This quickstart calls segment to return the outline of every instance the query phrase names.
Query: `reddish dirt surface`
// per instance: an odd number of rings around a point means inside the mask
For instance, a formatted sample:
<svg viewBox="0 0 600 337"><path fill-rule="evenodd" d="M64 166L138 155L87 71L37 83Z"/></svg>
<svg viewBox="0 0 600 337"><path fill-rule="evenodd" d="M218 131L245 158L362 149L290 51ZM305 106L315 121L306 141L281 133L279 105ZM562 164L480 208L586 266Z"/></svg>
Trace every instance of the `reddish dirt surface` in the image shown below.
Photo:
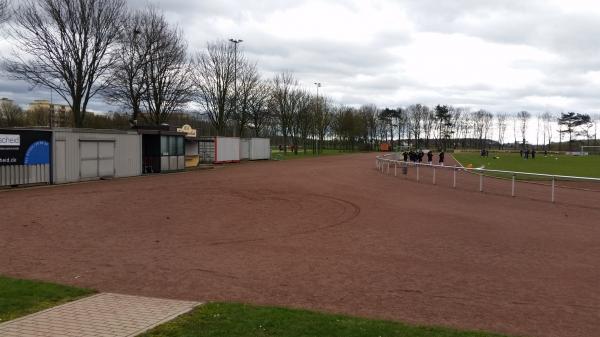
<svg viewBox="0 0 600 337"><path fill-rule="evenodd" d="M582 197L575 191L561 191L558 204L547 203L548 189L537 191L524 184L518 186L519 197L511 199L508 184L490 179L485 181L486 193L478 193L478 177L468 174L459 175L459 190L450 188L450 174L437 173L437 186L431 185L432 174L423 169L421 183L415 182L413 169L406 178L382 174L375 169L374 153L279 162L249 163L205 171L63 186L0 192L0 274L58 282L113 292L190 300L235 301L286 306L380 318L530 336L600 336L600 203L593 201L598 194Z"/></svg>

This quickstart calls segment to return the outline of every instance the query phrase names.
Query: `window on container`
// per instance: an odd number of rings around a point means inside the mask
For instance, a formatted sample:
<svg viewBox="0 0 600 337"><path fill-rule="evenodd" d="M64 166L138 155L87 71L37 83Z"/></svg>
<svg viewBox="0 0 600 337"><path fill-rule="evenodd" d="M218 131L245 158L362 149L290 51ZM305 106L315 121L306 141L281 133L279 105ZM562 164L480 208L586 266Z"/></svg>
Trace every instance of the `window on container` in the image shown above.
<svg viewBox="0 0 600 337"><path fill-rule="evenodd" d="M176 156L177 154L177 143L176 138L178 138L174 136L170 136L169 139L169 155L172 156Z"/></svg>
<svg viewBox="0 0 600 337"><path fill-rule="evenodd" d="M182 137L177 137L177 155L179 156L183 156L185 155L185 151L184 138Z"/></svg>
<svg viewBox="0 0 600 337"><path fill-rule="evenodd" d="M168 138L170 137L165 136L161 136L161 155L164 156L168 156L169 154L169 149Z"/></svg>

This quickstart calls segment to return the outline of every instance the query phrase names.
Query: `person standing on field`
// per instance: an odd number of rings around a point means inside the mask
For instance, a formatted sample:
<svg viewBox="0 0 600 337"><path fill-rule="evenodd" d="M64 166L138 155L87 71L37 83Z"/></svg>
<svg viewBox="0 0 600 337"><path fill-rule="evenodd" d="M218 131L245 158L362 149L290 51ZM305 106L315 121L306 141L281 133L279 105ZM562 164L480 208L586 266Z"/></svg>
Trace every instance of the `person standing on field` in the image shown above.
<svg viewBox="0 0 600 337"><path fill-rule="evenodd" d="M444 166L444 161L445 155L444 151L441 151L439 154L439 164L440 166Z"/></svg>
<svg viewBox="0 0 600 337"><path fill-rule="evenodd" d="M531 158L534 159L535 159L536 155L536 153L535 149L532 149L531 154Z"/></svg>

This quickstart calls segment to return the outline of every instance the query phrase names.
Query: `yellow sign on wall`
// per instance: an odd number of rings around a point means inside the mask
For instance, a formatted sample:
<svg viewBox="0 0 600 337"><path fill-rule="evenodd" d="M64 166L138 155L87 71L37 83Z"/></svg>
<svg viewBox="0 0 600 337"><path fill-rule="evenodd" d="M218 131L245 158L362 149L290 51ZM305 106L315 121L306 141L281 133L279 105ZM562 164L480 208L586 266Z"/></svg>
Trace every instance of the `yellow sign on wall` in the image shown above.
<svg viewBox="0 0 600 337"><path fill-rule="evenodd" d="M186 134L186 137L195 138L197 135L197 130L192 128L190 125L183 125L182 127L177 129L177 132L184 133Z"/></svg>

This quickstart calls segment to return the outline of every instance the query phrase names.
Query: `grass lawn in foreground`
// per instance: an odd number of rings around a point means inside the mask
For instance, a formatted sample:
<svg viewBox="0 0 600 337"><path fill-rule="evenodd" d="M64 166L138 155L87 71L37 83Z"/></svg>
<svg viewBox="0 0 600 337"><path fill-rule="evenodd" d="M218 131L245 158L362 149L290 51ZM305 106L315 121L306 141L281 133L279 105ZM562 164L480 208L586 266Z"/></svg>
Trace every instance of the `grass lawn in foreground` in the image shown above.
<svg viewBox="0 0 600 337"><path fill-rule="evenodd" d="M484 168L489 169L548 174L568 176L576 176L600 178L600 156L586 156L582 157L562 155L549 155L545 158L542 152L538 152L535 160L531 159L527 160L521 158L519 153L498 153L490 152L489 157L482 157L477 153L455 153L454 158L466 167L472 164L473 168ZM499 157L499 159L494 159L494 157Z"/></svg>
<svg viewBox="0 0 600 337"><path fill-rule="evenodd" d="M285 160L307 158L315 158L319 157L341 155L358 153L360 152L341 152L338 150L333 150L327 149L323 150L321 154L317 155L311 150L307 150L305 154L303 150L299 150L297 155L290 151L286 153L282 151L281 152L277 149L272 149L271 156L272 160Z"/></svg>
<svg viewBox="0 0 600 337"><path fill-rule="evenodd" d="M95 293L91 290L75 288L43 282L21 280L0 276L0 323L33 313L83 297Z"/></svg>
<svg viewBox="0 0 600 337"><path fill-rule="evenodd" d="M324 314L308 311L234 304L211 303L201 306L193 311L144 334L140 337L258 337L264 336L279 337L449 337L500 337L500 335L480 332L464 332L441 328L408 326L400 323L353 318L344 316Z"/></svg>

